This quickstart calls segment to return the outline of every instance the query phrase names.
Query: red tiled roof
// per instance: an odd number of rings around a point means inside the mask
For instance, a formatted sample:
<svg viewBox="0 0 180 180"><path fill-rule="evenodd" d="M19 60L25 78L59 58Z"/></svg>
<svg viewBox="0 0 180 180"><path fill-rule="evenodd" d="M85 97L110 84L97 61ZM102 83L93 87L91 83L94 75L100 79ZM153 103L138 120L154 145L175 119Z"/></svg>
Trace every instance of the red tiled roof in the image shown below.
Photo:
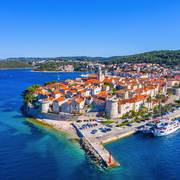
<svg viewBox="0 0 180 180"><path fill-rule="evenodd" d="M59 102L66 100L65 99L64 97L60 97L55 100Z"/></svg>
<svg viewBox="0 0 180 180"><path fill-rule="evenodd" d="M83 99L77 99L76 102L79 103L83 102L85 100Z"/></svg>

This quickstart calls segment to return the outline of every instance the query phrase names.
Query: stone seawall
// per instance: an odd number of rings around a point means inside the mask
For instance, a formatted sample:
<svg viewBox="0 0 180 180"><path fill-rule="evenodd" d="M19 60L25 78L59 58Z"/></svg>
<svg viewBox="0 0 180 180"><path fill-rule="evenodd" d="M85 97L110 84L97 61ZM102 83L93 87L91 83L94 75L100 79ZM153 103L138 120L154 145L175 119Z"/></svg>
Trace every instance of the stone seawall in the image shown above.
<svg viewBox="0 0 180 180"><path fill-rule="evenodd" d="M75 116L70 114L68 115L55 114L51 113L40 113L38 109L33 108L27 105L23 105L21 109L23 113L27 116L39 119L48 119L52 120L65 121L74 121L78 120L78 117L80 116Z"/></svg>

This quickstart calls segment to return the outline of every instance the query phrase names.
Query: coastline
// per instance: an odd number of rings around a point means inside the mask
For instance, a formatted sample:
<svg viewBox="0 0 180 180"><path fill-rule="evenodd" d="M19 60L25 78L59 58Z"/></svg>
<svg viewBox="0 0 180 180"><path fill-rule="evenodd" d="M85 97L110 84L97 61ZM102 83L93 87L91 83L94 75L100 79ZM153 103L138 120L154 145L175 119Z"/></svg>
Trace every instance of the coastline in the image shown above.
<svg viewBox="0 0 180 180"><path fill-rule="evenodd" d="M0 70L6 70L19 69L32 69L33 67L29 68L0 68Z"/></svg>
<svg viewBox="0 0 180 180"><path fill-rule="evenodd" d="M32 117L34 118L28 117L25 118L29 120L28 121L34 122L39 124L40 125L45 125L54 129L61 131L66 132L76 137L73 138L79 139L77 140L81 140L80 139L75 131L73 131L73 127L71 131L71 129L65 129L69 127L66 125L72 126L70 122L66 122L69 124L65 124L61 121L59 122L63 125L59 126L60 125L54 122L52 122L54 120L40 119L39 119ZM47 122L50 121L51 121L51 122Z"/></svg>
<svg viewBox="0 0 180 180"><path fill-rule="evenodd" d="M45 73L90 73L92 72L88 72L74 71L37 71L31 70L31 72L37 72L42 73L40 72Z"/></svg>

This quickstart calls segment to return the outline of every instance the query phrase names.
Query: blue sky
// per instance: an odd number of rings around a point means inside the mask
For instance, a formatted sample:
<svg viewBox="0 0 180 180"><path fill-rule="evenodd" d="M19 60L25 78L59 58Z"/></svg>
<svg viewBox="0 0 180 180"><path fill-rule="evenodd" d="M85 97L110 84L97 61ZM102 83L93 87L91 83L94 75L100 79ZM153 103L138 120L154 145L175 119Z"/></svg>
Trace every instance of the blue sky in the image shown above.
<svg viewBox="0 0 180 180"><path fill-rule="evenodd" d="M107 57L112 56L136 54L154 50L180 50L180 0L103 0L30 0L0 0L0 58L19 57L49 57L72 56L100 56Z"/></svg>

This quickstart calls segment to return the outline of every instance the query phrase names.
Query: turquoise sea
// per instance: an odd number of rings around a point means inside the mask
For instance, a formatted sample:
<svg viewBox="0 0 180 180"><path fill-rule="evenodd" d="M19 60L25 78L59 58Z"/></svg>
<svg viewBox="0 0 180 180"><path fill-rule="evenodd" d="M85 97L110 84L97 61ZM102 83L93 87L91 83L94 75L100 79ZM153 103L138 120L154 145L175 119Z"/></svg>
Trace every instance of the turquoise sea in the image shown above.
<svg viewBox="0 0 180 180"><path fill-rule="evenodd" d="M23 69L19 70L0 70L0 156L0 180L8 179L9 180L63 180L77 179L88 180L94 179L101 180L111 179L126 180L137 180L141 179L146 180L163 179L172 180L172 179L176 180L180 179L180 130L174 133L164 137L154 137L151 135L145 135L139 133L106 145L104 146L107 150L112 152L112 154L121 165L120 167L113 168L105 170L99 167L86 155L84 150L80 148L78 142L72 141L70 139L73 135L55 130L47 126L43 126L31 120L25 118L21 113L20 108L22 105L22 99L20 95L23 90L34 84L43 84L44 82L56 80L64 80L68 78L74 78L79 77L80 73L44 73L32 72L28 69Z"/></svg>

